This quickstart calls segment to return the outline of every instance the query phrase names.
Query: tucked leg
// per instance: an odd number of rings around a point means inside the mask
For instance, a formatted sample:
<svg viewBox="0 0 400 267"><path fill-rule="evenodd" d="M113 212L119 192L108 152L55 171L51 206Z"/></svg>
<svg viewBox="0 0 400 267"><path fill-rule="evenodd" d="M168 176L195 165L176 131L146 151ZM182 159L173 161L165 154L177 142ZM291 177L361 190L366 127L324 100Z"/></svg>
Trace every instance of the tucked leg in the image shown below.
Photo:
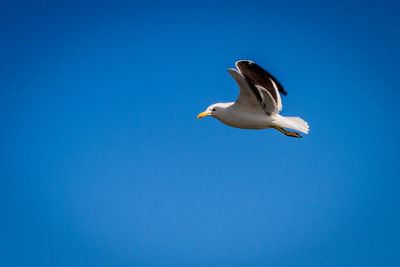
<svg viewBox="0 0 400 267"><path fill-rule="evenodd" d="M283 128L277 127L272 127L274 128L281 132L287 136L295 137L297 138L299 138L303 137L298 133L293 131L288 131Z"/></svg>

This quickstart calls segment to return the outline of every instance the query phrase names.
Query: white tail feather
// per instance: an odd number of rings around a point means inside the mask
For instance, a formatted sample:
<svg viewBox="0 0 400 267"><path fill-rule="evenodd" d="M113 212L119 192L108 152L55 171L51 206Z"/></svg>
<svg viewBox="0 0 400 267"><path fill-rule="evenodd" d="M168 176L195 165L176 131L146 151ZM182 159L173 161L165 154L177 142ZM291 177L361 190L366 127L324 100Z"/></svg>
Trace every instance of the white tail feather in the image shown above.
<svg viewBox="0 0 400 267"><path fill-rule="evenodd" d="M274 121L274 124L279 127L292 129L308 134L309 130L309 126L308 123L299 117L286 117L279 115L278 114Z"/></svg>

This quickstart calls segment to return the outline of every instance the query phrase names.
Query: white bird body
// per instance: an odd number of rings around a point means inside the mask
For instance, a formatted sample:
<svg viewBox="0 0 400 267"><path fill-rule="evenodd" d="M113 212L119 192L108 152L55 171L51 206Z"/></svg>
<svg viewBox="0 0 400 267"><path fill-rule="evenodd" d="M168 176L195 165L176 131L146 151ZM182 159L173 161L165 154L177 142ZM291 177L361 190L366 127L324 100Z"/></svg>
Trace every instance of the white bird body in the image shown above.
<svg viewBox="0 0 400 267"><path fill-rule="evenodd" d="M242 60L235 63L237 69L228 69L229 74L234 78L238 85L240 90L239 96L235 102L214 104L208 107L206 111L199 114L198 119L208 115L216 118L223 123L233 127L245 129L258 129L275 128L288 136L297 137L302 137L296 132L291 132L282 128L290 128L307 134L309 130L308 123L298 117L285 117L278 114L282 109L282 104L279 92L286 93L281 84L270 74L252 61Z"/></svg>
<svg viewBox="0 0 400 267"><path fill-rule="evenodd" d="M227 106L219 109L212 115L217 119L223 123L232 127L244 129L262 129L271 128L273 118L262 113L253 112L250 110L244 110L240 105L236 105L234 101L229 103L221 103L217 104L221 107L225 104Z"/></svg>

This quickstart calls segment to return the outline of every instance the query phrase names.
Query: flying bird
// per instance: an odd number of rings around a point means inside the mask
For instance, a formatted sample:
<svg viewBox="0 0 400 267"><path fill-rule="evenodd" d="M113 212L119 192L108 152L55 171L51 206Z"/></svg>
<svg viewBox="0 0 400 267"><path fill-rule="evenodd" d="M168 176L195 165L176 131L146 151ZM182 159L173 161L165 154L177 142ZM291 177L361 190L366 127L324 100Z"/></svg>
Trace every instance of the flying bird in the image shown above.
<svg viewBox="0 0 400 267"><path fill-rule="evenodd" d="M217 103L210 106L203 112L198 115L199 119L206 116L214 117L223 123L233 127L245 129L262 129L273 128L288 136L300 138L301 136L298 132L285 130L285 128L292 129L303 133L308 134L309 130L308 123L299 117L286 117L279 114L282 109L282 105L280 93L287 96L287 92L275 77L254 62L249 60L240 60L235 63L237 69L232 68L228 69L228 73L232 76L238 85L240 90L239 95L235 102L223 103Z"/></svg>

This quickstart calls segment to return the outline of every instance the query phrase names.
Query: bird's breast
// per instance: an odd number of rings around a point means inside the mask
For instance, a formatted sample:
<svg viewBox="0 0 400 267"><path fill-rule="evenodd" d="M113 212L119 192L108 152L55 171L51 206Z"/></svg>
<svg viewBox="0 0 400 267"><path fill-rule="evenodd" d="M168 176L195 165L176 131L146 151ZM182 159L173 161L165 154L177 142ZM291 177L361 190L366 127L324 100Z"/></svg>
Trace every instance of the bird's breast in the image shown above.
<svg viewBox="0 0 400 267"><path fill-rule="evenodd" d="M264 113L251 113L240 111L240 112L233 110L231 110L217 117L221 122L232 127L240 128L245 129L263 129L271 127L271 123L272 121L271 117Z"/></svg>

